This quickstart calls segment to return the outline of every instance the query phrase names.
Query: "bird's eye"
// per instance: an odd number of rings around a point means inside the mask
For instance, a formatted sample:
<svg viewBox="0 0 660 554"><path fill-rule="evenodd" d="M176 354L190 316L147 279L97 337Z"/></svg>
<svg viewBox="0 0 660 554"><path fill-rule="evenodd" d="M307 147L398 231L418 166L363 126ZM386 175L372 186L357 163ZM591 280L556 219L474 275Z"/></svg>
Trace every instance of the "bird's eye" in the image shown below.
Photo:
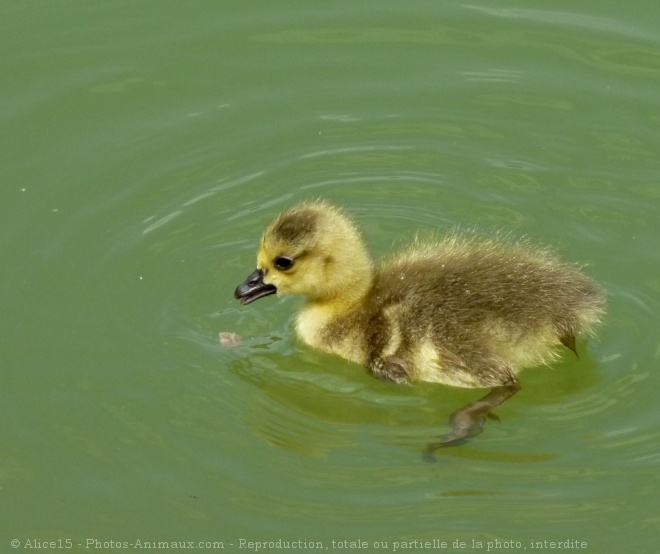
<svg viewBox="0 0 660 554"><path fill-rule="evenodd" d="M294 260L289 257L282 256L277 258L276 258L274 263L275 267L279 270L283 270L284 271L289 269L293 266Z"/></svg>

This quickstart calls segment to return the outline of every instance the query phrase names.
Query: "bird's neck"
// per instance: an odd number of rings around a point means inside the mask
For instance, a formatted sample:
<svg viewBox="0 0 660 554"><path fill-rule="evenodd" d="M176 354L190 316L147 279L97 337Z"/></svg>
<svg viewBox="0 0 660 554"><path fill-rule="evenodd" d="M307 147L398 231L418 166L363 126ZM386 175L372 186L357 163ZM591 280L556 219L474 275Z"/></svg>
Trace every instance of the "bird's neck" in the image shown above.
<svg viewBox="0 0 660 554"><path fill-rule="evenodd" d="M365 301L371 290L372 282L370 277L358 283L352 282L344 294L326 299L308 300L298 315L296 321L296 327L297 333L302 340L309 345L341 356L356 363L365 364L364 351L352 343L360 344L361 331L353 325L360 310L366 309ZM337 336L332 330L339 328L343 331Z"/></svg>

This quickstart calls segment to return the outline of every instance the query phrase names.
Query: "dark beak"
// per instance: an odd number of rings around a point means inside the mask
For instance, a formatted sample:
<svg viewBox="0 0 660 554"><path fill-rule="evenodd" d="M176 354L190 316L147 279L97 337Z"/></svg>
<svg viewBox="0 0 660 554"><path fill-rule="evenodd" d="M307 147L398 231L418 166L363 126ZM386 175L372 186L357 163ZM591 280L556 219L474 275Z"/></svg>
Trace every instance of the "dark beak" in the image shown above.
<svg viewBox="0 0 660 554"><path fill-rule="evenodd" d="M278 289L273 285L267 284L263 282L264 273L262 269L257 269L250 275L246 279L242 284L237 287L234 293L235 298L239 300L241 304L246 305L260 298L276 293Z"/></svg>

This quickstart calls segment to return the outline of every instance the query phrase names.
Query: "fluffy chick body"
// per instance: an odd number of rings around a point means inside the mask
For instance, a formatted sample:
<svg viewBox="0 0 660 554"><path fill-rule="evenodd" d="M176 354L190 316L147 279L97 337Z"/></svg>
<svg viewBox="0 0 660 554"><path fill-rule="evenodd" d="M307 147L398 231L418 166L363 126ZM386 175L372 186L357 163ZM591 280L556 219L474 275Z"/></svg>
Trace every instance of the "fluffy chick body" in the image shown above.
<svg viewBox="0 0 660 554"><path fill-rule="evenodd" d="M550 362L558 356L558 345L572 346L576 334L592 334L604 312L604 298L599 286L574 265L563 262L548 249L535 247L526 242L500 242L452 234L438 241L418 242L374 266L356 224L340 209L325 202L306 202L284 212L269 225L262 238L256 266L262 285L279 294L300 294L307 299L296 320L296 332L305 343L368 367L376 376L397 381L412 380L437 382L460 387L491 387L516 383L516 375L522 368ZM255 299L246 294L245 282L235 293L245 304Z"/></svg>

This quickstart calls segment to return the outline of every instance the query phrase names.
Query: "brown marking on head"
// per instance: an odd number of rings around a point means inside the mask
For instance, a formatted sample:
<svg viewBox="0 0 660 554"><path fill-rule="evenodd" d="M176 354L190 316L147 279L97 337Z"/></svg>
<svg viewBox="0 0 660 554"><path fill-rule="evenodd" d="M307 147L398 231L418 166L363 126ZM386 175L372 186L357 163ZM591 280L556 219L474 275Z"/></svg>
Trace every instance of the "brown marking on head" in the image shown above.
<svg viewBox="0 0 660 554"><path fill-rule="evenodd" d="M292 211L282 214L276 221L273 226L271 231L274 238L283 242L292 243L299 243L304 240L306 240L313 236L317 229L317 225L318 213L311 210L302 210L300 211Z"/></svg>

